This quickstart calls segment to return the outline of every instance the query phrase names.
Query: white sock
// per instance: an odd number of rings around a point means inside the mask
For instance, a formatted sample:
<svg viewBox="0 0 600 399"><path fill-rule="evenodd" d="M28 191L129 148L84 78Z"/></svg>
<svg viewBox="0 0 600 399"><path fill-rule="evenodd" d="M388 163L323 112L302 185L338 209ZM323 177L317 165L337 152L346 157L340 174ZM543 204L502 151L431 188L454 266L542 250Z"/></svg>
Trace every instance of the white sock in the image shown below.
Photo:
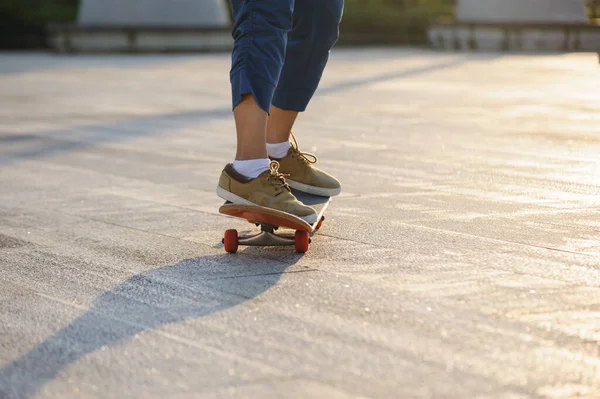
<svg viewBox="0 0 600 399"><path fill-rule="evenodd" d="M289 148L291 147L291 145L289 141L284 141L286 142L272 144L268 143L266 144L269 157L277 159L280 159L286 156L287 156Z"/></svg>
<svg viewBox="0 0 600 399"><path fill-rule="evenodd" d="M233 168L239 173L249 178L255 178L265 171L270 169L270 161L267 157L263 159L239 160L234 160L233 164Z"/></svg>

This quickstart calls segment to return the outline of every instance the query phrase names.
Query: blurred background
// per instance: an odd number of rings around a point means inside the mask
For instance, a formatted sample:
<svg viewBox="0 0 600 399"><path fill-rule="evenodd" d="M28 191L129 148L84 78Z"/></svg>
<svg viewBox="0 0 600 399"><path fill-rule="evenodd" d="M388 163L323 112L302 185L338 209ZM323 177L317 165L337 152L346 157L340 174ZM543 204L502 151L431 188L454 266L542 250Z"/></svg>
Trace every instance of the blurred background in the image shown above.
<svg viewBox="0 0 600 399"><path fill-rule="evenodd" d="M344 17L341 28L341 44L359 44L368 43L422 45L427 44L427 28L433 23L442 19L451 19L454 14L455 0L346 0ZM54 24L67 24L76 22L80 0L1 0L0 5L0 49L40 49L49 48L48 26ZM588 13L591 19L600 18L600 0L586 0Z"/></svg>

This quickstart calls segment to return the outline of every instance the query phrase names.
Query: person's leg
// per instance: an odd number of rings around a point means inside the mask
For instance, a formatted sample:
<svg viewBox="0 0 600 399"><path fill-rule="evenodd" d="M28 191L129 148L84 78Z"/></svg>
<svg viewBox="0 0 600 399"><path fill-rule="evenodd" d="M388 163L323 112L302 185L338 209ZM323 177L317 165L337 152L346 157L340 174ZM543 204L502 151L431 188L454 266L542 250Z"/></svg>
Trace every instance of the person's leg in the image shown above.
<svg viewBox="0 0 600 399"><path fill-rule="evenodd" d="M305 110L318 86L329 57L330 50L337 41L339 34L339 24L341 20L343 8L343 0L296 0L294 9L292 30L288 35L286 57L277 88L274 94L272 112L268 122L268 129L267 142L272 143L282 142L288 139L298 113Z"/></svg>
<svg viewBox="0 0 600 399"><path fill-rule="evenodd" d="M267 121L267 113L259 107L252 95L244 95L241 101L236 107L234 111L234 118L236 127L237 139L237 147L235 160L241 161L242 160L263 159L267 158L267 153L265 145L265 136Z"/></svg>
<svg viewBox="0 0 600 399"><path fill-rule="evenodd" d="M293 0L263 0L259 1L243 0L231 0L234 22L232 34L234 42L230 75L234 118L236 123L237 141L236 161L263 160L264 170L268 169L266 145L266 125L274 92L283 66L288 33L291 29L291 23L293 8Z"/></svg>
<svg viewBox="0 0 600 399"><path fill-rule="evenodd" d="M296 0L293 17L293 29L288 35L285 61L274 97L267 126L267 145L269 157L280 160L282 172L290 175L288 181L291 186L300 190L323 195L337 195L340 191L339 181L310 165L316 162L316 157L300 152L295 141L291 152L289 140L294 123L299 113L305 111L319 84L331 49L337 41L343 9L343 0Z"/></svg>
<svg viewBox="0 0 600 399"><path fill-rule="evenodd" d="M266 132L267 120L276 86L284 63L287 35L291 29L294 0L231 0L235 22L232 33L234 45L230 75L232 95L232 102L238 142L235 160L224 168L219 179L217 194L222 198L233 203L258 205L275 209L297 215L312 224L316 220L316 213L312 208L305 206L292 195L283 177L278 171L278 163L273 164L267 155L266 144Z"/></svg>
<svg viewBox="0 0 600 399"><path fill-rule="evenodd" d="M288 141L294 124L300 112L293 110L288 110L282 109L273 105L271 108L271 112L268 119L267 128L267 144L279 143Z"/></svg>

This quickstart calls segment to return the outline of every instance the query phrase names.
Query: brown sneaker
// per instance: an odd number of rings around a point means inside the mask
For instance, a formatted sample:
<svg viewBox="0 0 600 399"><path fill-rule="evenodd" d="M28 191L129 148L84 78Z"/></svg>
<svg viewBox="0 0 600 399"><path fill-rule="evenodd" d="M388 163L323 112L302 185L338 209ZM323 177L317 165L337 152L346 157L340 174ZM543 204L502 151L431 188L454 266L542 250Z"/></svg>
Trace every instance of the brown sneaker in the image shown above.
<svg viewBox="0 0 600 399"><path fill-rule="evenodd" d="M280 171L285 174L287 183L294 189L311 194L325 196L335 196L341 193L341 186L339 181L332 176L313 166L318 160L316 156L312 154L300 151L294 135L292 133L291 137L292 139L291 146L286 157L277 160L280 165Z"/></svg>
<svg viewBox="0 0 600 399"><path fill-rule="evenodd" d="M314 209L301 203L295 197L291 192L290 188L282 174L278 172L279 164L275 161L271 161L270 170L264 172L254 179L248 178L240 174L234 169L232 164L226 165L220 177L217 189L217 195L225 200L236 204L257 205L274 209L297 216L311 224L317 222L317 215Z"/></svg>

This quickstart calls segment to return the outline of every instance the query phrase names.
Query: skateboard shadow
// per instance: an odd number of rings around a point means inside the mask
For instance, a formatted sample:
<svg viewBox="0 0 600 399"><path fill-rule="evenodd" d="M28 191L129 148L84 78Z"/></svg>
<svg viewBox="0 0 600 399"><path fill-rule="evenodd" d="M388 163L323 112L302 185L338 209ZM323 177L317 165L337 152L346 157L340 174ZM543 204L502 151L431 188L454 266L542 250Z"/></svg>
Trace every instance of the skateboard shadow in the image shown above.
<svg viewBox="0 0 600 399"><path fill-rule="evenodd" d="M265 292L276 284L286 269L298 261L302 255L283 256L281 261L272 261L261 259L252 260L252 253L240 255L219 255L185 260L176 264L141 273L133 276L97 298L91 308L69 324L17 359L0 369L0 399L25 399L34 395L46 384L52 381L64 368L96 350L125 341L144 331L150 331L165 325L203 317L234 307Z"/></svg>

